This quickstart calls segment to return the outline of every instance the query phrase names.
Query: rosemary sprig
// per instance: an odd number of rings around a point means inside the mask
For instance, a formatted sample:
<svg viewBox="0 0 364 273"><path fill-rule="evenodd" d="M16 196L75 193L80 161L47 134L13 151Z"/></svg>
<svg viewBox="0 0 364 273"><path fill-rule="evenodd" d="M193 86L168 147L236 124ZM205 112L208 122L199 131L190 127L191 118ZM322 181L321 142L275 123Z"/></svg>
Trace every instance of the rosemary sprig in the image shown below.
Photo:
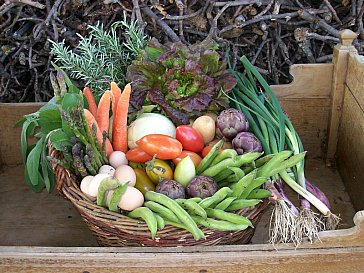
<svg viewBox="0 0 364 273"><path fill-rule="evenodd" d="M137 25L136 21L128 22L125 15L123 21L115 22L111 27L109 31L104 29L102 23L95 26L87 26L90 31L88 37L84 37L78 34L80 41L74 52L70 47L66 45L64 40L60 42L50 41L53 46L51 51L60 67L70 74L72 78L84 81L84 85L89 85L96 96L100 96L103 92L109 88L110 81L114 81L120 86L125 85L125 77L127 66L138 56L140 51L145 47L149 39ZM117 33L120 27L123 37L119 37Z"/></svg>

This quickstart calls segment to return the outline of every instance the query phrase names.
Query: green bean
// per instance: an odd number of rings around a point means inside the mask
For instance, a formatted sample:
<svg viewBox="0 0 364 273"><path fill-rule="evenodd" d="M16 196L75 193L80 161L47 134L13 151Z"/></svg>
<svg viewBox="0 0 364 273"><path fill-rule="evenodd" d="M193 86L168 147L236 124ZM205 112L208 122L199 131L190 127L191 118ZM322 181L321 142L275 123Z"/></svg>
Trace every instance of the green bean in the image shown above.
<svg viewBox="0 0 364 273"><path fill-rule="evenodd" d="M129 183L127 182L125 182L125 183L121 185L116 189L115 189L108 206L110 211L117 212L119 211L118 206L119 203L127 188Z"/></svg>
<svg viewBox="0 0 364 273"><path fill-rule="evenodd" d="M237 224L248 225L248 226L253 227L253 226L250 220L243 216L232 213L226 212L222 210L217 209L213 209L207 208L206 211L208 217L210 217L218 219L223 220Z"/></svg>
<svg viewBox="0 0 364 273"><path fill-rule="evenodd" d="M160 230L164 229L165 225L165 221L164 218L159 215L160 214L154 213L154 215L157 221L157 226L159 231Z"/></svg>
<svg viewBox="0 0 364 273"><path fill-rule="evenodd" d="M188 229L192 234L195 240L198 240L205 237L204 235L202 236L203 232L199 229L197 225L188 213L174 200L162 194L151 191L149 191L145 193L145 198L148 200L157 202L165 206L175 213L175 214L178 218Z"/></svg>
<svg viewBox="0 0 364 273"><path fill-rule="evenodd" d="M225 169L223 170L216 175L211 178L213 178L215 182L219 183L223 181L229 176L234 173L233 172L233 171L229 169Z"/></svg>
<svg viewBox="0 0 364 273"><path fill-rule="evenodd" d="M267 181L267 178L263 177L257 177L259 178L255 178L244 190L241 194L240 197L242 199L246 199L248 195L249 195L251 191L257 188L258 188Z"/></svg>
<svg viewBox="0 0 364 273"><path fill-rule="evenodd" d="M238 180L245 176L245 173L241 168L237 167L231 167L227 168L234 172L235 175L237 176Z"/></svg>
<svg viewBox="0 0 364 273"><path fill-rule="evenodd" d="M257 175L258 177L261 176L268 177L272 175L268 175L271 171L274 168L278 165L279 165L286 159L292 155L292 151L283 151L273 155L275 156L267 162L267 163L260 167Z"/></svg>
<svg viewBox="0 0 364 273"><path fill-rule="evenodd" d="M112 177L107 177L102 180L98 188L97 201L97 205L102 206L106 206L106 192L109 190L113 190L120 186L120 182L116 179L110 178Z"/></svg>
<svg viewBox="0 0 364 273"><path fill-rule="evenodd" d="M169 220L165 220L165 224L167 225L171 225L179 228L184 229L188 231L192 234L192 232L188 229L186 225L180 222L174 222ZM203 235L204 235L202 231L201 231Z"/></svg>
<svg viewBox="0 0 364 273"><path fill-rule="evenodd" d="M232 193L232 190L228 187L222 187L224 188L220 188L213 196L203 199L199 204L204 209L209 207L213 207L221 201L225 199L226 197Z"/></svg>
<svg viewBox="0 0 364 273"><path fill-rule="evenodd" d="M190 199L176 199L177 203L184 209L187 210L192 213L200 216L204 218L207 218L207 215L205 210L196 202Z"/></svg>
<svg viewBox="0 0 364 273"><path fill-rule="evenodd" d="M143 219L146 223L148 227L151 232L152 238L154 240L157 230L158 224L157 225L157 220L154 214L149 208L145 207L139 207L128 213L129 218L130 217L133 218L139 218Z"/></svg>
<svg viewBox="0 0 364 273"><path fill-rule="evenodd" d="M164 218L175 222L179 222L179 220L177 216L168 208L156 202L152 201L148 201L144 203L144 206L148 207L150 209L154 212L158 214Z"/></svg>
<svg viewBox="0 0 364 273"><path fill-rule="evenodd" d="M260 199L248 199L250 200L244 199L238 199L234 201L233 201L229 207L227 207L226 211L230 211L239 210L246 207L254 206L263 201L259 200Z"/></svg>
<svg viewBox="0 0 364 273"><path fill-rule="evenodd" d="M186 199L182 198L174 199L179 203L185 200L190 200L198 203L199 202L203 199L199 197L193 197L191 198Z"/></svg>
<svg viewBox="0 0 364 273"><path fill-rule="evenodd" d="M212 196L210 197L204 198L203 200L198 203L202 208L207 208L211 206L213 206L211 205L217 202L219 202L224 198L222 198L218 196Z"/></svg>
<svg viewBox="0 0 364 273"><path fill-rule="evenodd" d="M292 156L288 159L282 162L278 165L270 170L267 175L269 176L273 176L283 171L296 165L304 159L306 152L303 152Z"/></svg>
<svg viewBox="0 0 364 273"><path fill-rule="evenodd" d="M254 166L247 166L243 168L243 170L246 174L252 171L256 168L259 168L271 160L275 155L273 154L269 154L265 156L258 159L254 162Z"/></svg>
<svg viewBox="0 0 364 273"><path fill-rule="evenodd" d="M236 151L233 149L225 149L217 155L211 163L210 165L213 166L225 159L227 158L231 158L235 159L238 155Z"/></svg>
<svg viewBox="0 0 364 273"><path fill-rule="evenodd" d="M259 157L262 153L251 152L236 157L236 159L230 158L225 159L217 164L206 169L202 174L203 176L207 176L212 177L216 175L220 172L228 168L229 167L238 167L242 166L242 165L253 161Z"/></svg>
<svg viewBox="0 0 364 273"><path fill-rule="evenodd" d="M231 195L234 197L235 197L239 198L243 192L254 179L255 179L257 171L255 170L254 170L242 178L235 184L231 187L233 191Z"/></svg>
<svg viewBox="0 0 364 273"><path fill-rule="evenodd" d="M196 223L211 229L214 229L224 231L231 231L244 230L249 227L247 226L249 225L231 223L231 222L221 220L217 220L209 218L205 219L199 216L192 216L192 218Z"/></svg>
<svg viewBox="0 0 364 273"><path fill-rule="evenodd" d="M224 140L221 140L217 142L206 156L201 161L196 169L196 175L198 175L202 173L203 171L209 167L211 163L218 154L224 143Z"/></svg>
<svg viewBox="0 0 364 273"><path fill-rule="evenodd" d="M235 199L236 201L236 197L229 197L223 200L218 204L215 207L215 209L225 210Z"/></svg>
<svg viewBox="0 0 364 273"><path fill-rule="evenodd" d="M270 191L265 189L253 189L246 198L249 199L261 199L269 197L273 196L272 195Z"/></svg>

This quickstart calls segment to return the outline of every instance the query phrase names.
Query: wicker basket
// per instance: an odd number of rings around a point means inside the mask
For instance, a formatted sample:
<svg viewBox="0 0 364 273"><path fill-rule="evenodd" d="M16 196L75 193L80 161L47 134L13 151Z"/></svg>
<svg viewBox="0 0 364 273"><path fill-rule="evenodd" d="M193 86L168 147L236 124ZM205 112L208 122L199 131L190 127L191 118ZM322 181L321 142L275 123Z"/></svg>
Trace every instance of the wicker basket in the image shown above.
<svg viewBox="0 0 364 273"><path fill-rule="evenodd" d="M204 245L231 244L245 244L249 243L256 230L250 227L242 231L221 231L205 228L201 228L205 234L206 240L195 241L191 234L187 231L173 226L167 225L164 229L157 232L156 238L152 240L150 232L146 224L142 221L135 220L121 214L112 212L102 207L98 206L80 191L77 181L77 177L57 164L52 163L52 167L56 177L58 191L64 197L72 202L89 228L95 236L97 241L100 246L181 246ZM236 212L237 214L247 216L255 227L258 223L264 211L268 206L268 200L253 207L245 208ZM52 157L60 158L60 153L49 144L49 152Z"/></svg>

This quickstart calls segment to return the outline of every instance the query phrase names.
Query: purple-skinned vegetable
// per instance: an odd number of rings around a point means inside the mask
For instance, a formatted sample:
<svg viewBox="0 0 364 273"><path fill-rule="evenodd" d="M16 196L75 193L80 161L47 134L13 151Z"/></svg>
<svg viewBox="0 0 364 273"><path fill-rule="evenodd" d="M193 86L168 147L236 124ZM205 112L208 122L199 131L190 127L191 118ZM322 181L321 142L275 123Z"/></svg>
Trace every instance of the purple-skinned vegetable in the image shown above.
<svg viewBox="0 0 364 273"><path fill-rule="evenodd" d="M197 177L193 178L187 186L186 190L188 195L192 197L197 197L204 198L212 196L218 190L218 186L216 182L215 182L213 178L205 176L195 176Z"/></svg>
<svg viewBox="0 0 364 273"><path fill-rule="evenodd" d="M235 150L236 150L238 154L241 154L249 152L262 152L262 146L259 140L253 133L247 132L241 132L236 135L236 136L232 141L232 145Z"/></svg>
<svg viewBox="0 0 364 273"><path fill-rule="evenodd" d="M225 110L220 113L216 120L216 125L220 131L223 136L228 139L232 139L240 132L244 132L249 131L249 124L246 117L242 112L238 110L233 108L230 108Z"/></svg>
<svg viewBox="0 0 364 273"><path fill-rule="evenodd" d="M165 179L158 184L155 189L156 192L161 193L171 198L172 199L185 198L185 190L183 186L179 183L174 180L171 180Z"/></svg>
<svg viewBox="0 0 364 273"><path fill-rule="evenodd" d="M314 185L306 179L306 189L315 196L322 202L330 209L331 209L330 203L328 198L327 197L318 187Z"/></svg>
<svg viewBox="0 0 364 273"><path fill-rule="evenodd" d="M197 45L189 47L181 43L173 43L168 47L160 44L156 39L152 39L137 61L128 67L127 75L127 79L133 82L133 88L130 101L131 106L130 111L136 111L140 110L142 106L151 103L156 104L178 125L189 123L189 118L194 118L210 111L220 111L228 107L228 99L222 95L221 90L228 93L236 84L236 80L226 69L226 62L220 60L219 54L213 48L213 44L209 44Z"/></svg>

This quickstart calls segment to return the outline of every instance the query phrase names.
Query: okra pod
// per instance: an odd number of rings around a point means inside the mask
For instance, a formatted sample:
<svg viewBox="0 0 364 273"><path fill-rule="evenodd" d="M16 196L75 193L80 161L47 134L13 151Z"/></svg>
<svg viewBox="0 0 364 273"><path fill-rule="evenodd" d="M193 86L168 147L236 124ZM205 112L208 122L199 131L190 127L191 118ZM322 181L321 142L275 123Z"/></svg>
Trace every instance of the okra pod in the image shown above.
<svg viewBox="0 0 364 273"><path fill-rule="evenodd" d="M205 209L205 208L212 207L216 206L216 204L225 199L228 195L232 193L232 190L228 187L224 187L220 189L213 195L213 196L205 198L200 202L199 203L200 206Z"/></svg>
<svg viewBox="0 0 364 273"><path fill-rule="evenodd" d="M288 158L292 155L292 151L283 151L273 155L275 156L269 160L269 161L259 168L259 170L257 176L269 177L272 170L273 169L280 165L284 160Z"/></svg>

